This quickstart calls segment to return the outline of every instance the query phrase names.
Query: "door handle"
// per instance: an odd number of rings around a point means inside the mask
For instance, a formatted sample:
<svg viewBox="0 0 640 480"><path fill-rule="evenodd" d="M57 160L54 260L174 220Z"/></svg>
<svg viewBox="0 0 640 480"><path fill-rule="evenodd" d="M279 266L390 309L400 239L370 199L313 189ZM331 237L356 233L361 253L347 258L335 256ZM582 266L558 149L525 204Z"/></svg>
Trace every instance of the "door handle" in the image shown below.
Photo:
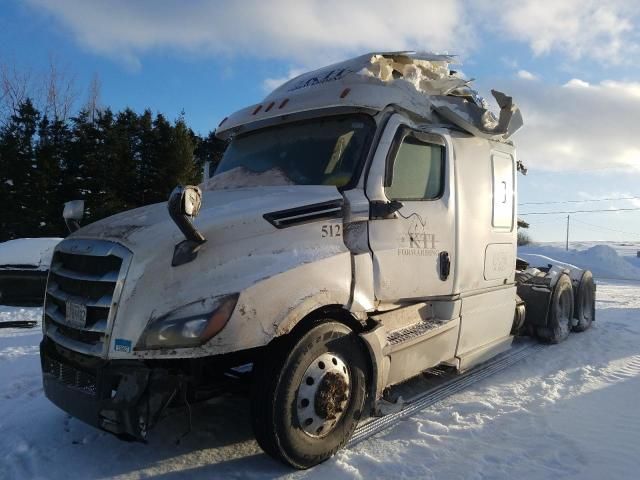
<svg viewBox="0 0 640 480"><path fill-rule="evenodd" d="M446 281L450 274L451 262L449 253L446 251L444 251L439 253L439 262L440 278L442 281Z"/></svg>

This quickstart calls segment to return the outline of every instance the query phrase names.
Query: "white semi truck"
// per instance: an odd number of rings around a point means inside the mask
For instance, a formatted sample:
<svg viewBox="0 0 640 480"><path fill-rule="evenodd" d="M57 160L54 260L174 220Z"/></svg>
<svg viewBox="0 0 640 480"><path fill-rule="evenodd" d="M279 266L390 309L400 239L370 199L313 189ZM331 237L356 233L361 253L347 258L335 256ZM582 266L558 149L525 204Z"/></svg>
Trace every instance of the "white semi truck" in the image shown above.
<svg viewBox="0 0 640 480"><path fill-rule="evenodd" d="M553 266L535 269L516 261L516 180L518 164L511 136L523 123L519 111L509 96L493 92L501 112L495 117L465 79L449 69L452 58L440 55L397 52L369 54L293 78L260 102L223 119L216 134L230 143L216 171L199 187L177 187L166 204L157 204L125 212L78 229L78 204L69 204L65 216L74 232L57 246L51 265L44 310L41 356L45 394L57 405L75 417L118 435L143 439L169 406L195 400L228 388L229 372L250 371L252 424L259 444L269 454L297 468L308 468L330 457L347 442L360 420L379 411L387 390L438 364L465 371L509 349L515 335L530 334L548 342L560 342L573 330L586 330L594 319L595 286L589 272Z"/></svg>

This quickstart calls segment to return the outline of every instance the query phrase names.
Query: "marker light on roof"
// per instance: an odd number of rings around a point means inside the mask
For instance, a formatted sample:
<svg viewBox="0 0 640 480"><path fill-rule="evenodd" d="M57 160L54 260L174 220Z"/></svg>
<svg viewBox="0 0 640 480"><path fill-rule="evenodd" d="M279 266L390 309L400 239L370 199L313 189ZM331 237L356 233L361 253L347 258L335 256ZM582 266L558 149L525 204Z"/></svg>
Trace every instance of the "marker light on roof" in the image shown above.
<svg viewBox="0 0 640 480"><path fill-rule="evenodd" d="M345 98L350 92L350 88L345 88L340 95L340 98Z"/></svg>
<svg viewBox="0 0 640 480"><path fill-rule="evenodd" d="M278 108L281 109L288 103L289 99L287 98L288 99L284 99L281 103Z"/></svg>
<svg viewBox="0 0 640 480"><path fill-rule="evenodd" d="M258 105L253 112L252 115L256 115L262 108L262 105Z"/></svg>
<svg viewBox="0 0 640 480"><path fill-rule="evenodd" d="M265 112L269 112L272 108L274 106L275 102L271 102L267 107L265 110Z"/></svg>

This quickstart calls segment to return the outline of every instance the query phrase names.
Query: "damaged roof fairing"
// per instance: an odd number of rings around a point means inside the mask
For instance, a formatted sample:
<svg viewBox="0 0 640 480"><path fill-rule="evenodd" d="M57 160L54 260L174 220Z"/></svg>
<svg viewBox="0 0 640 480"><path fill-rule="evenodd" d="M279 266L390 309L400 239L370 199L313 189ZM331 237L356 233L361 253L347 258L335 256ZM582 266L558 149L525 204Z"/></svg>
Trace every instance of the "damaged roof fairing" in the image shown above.
<svg viewBox="0 0 640 480"><path fill-rule="evenodd" d="M222 122L216 134L225 139L243 127L250 129L254 122L289 114L334 107L360 107L380 111L390 105L396 105L416 114L427 121L451 124L474 135L499 141L505 141L523 125L522 117L512 98L500 92L491 90L501 110L498 116L491 112L486 101L470 86L471 80L463 78L449 67L455 60L454 56L429 53L403 52L368 53L367 54L300 75L284 83L265 98L261 104L251 106L237 112Z"/></svg>

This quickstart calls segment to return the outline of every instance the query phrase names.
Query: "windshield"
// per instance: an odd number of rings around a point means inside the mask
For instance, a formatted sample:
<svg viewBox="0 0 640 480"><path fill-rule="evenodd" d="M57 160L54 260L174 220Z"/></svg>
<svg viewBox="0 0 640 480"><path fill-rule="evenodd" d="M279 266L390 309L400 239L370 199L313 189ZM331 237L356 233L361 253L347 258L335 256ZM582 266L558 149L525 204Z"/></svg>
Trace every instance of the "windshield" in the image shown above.
<svg viewBox="0 0 640 480"><path fill-rule="evenodd" d="M232 140L214 174L204 185L206 190L255 186L284 185L333 185L340 188L350 184L358 172L374 128L374 122L370 117L361 114L338 116L276 126L238 136Z"/></svg>

